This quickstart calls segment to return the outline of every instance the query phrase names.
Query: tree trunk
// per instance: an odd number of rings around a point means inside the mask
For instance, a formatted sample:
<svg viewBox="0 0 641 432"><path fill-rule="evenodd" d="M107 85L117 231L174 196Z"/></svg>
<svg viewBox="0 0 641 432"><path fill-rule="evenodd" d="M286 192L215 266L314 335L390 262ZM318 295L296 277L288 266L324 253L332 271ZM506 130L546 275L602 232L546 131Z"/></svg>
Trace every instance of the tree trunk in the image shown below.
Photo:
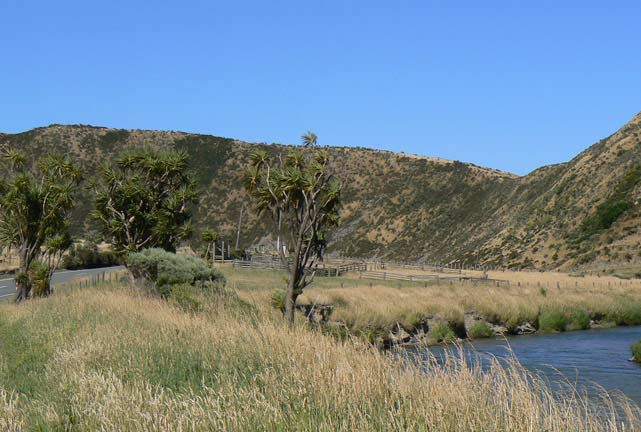
<svg viewBox="0 0 641 432"><path fill-rule="evenodd" d="M15 304L20 302L28 299L31 290L31 286L30 282L26 268L21 265L19 271L16 275L15 279L16 291Z"/></svg>
<svg viewBox="0 0 641 432"><path fill-rule="evenodd" d="M301 257L302 241L302 234L300 234L296 246L295 254L293 256L293 260L291 264L287 290L285 294L285 318L292 327L295 320L295 307L297 298L300 293L298 290L303 275L305 270L302 266ZM285 256L282 254L281 259Z"/></svg>
<svg viewBox="0 0 641 432"><path fill-rule="evenodd" d="M14 301L17 303L28 299L31 291L31 284L28 272L30 261L28 252L26 247L22 246L19 250L19 270L15 278L15 282L17 294Z"/></svg>

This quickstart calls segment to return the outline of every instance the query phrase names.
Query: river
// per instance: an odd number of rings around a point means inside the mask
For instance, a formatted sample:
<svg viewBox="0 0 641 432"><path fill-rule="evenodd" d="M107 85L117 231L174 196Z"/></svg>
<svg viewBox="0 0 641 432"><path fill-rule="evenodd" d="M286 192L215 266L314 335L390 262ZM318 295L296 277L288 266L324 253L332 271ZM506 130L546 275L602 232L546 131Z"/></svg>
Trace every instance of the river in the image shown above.
<svg viewBox="0 0 641 432"><path fill-rule="evenodd" d="M630 345L641 338L641 326L635 326L598 330L590 330L550 334L544 334L510 337L506 339L484 339L466 343L464 347L467 355L472 356L474 351L482 356L488 354L500 358L509 355L507 349L508 344L514 354L522 365L531 371L540 373L552 383L560 379L559 373L577 385L578 389L591 389L595 383L609 392L621 392L641 406L641 365L628 361L631 356ZM436 346L427 349L438 358L442 358L445 350L456 350L452 347ZM409 352L420 355L425 353L426 348L413 348Z"/></svg>

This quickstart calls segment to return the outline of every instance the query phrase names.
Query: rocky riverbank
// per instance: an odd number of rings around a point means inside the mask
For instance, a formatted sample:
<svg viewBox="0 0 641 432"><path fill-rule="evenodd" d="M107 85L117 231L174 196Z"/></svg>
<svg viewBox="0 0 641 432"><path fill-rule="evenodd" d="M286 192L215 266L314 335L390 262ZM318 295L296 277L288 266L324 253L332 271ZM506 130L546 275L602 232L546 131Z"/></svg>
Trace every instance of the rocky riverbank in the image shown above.
<svg viewBox="0 0 641 432"><path fill-rule="evenodd" d="M466 312L462 320L448 320L438 316L427 316L419 318L409 325L398 322L386 327L374 326L351 328L347 323L331 318L336 306L329 304L302 304L297 306L298 312L316 326L320 327L324 331L342 338L353 336L364 338L373 344L384 349L406 345L430 345L467 340L515 335L527 335L531 334L608 328L629 323L619 323L602 313L593 313L578 309L569 309L546 310L539 313L537 319L509 322L486 318L476 311Z"/></svg>

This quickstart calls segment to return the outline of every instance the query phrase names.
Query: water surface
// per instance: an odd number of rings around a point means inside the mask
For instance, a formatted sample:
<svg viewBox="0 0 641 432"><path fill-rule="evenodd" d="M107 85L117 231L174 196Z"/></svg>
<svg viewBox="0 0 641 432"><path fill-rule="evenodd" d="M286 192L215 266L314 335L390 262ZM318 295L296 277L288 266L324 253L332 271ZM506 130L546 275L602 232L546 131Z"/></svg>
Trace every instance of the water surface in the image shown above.
<svg viewBox="0 0 641 432"><path fill-rule="evenodd" d="M595 383L612 393L621 392L641 406L641 365L628 361L631 356L630 345L641 338L641 326L635 326L600 330L590 330L550 334L520 336L498 339L483 339L465 344L466 355L472 356L471 352L475 351L481 355L488 354L501 358L509 356L508 345L523 366L532 371L538 372L547 378L552 383L560 379L559 373L582 389L591 393ZM436 346L427 349L441 359L445 350L456 350L451 347ZM409 351L416 354L425 354L426 348L415 348Z"/></svg>

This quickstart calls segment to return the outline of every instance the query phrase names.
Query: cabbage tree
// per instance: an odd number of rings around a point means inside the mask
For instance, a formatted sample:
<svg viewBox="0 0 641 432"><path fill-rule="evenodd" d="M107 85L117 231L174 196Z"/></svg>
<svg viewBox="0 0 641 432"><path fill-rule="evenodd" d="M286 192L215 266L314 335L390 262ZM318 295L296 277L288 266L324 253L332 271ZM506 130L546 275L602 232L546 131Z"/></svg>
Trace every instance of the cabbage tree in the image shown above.
<svg viewBox="0 0 641 432"><path fill-rule="evenodd" d="M61 256L71 245L69 234L69 222L70 214L76 204L75 199L81 178L79 169L66 157L55 155L47 155L31 166L22 152L3 146L0 150L0 159L3 175L0 179L0 246L17 250L19 259L19 268L15 278L17 294L15 300L17 302L36 296L48 294L51 275ZM32 290L34 273L46 274L46 280L42 281L46 289ZM45 259L48 265L46 271L30 272L32 265L40 259Z"/></svg>
<svg viewBox="0 0 641 432"><path fill-rule="evenodd" d="M291 150L285 155L274 158L264 151L258 151L252 155L251 164L246 180L246 187L256 201L258 214L268 213L273 219L279 238L285 238L288 242L287 255L283 248L279 247L279 256L288 273L288 280L285 296L284 316L290 323L294 322L296 300L306 287L312 283L318 266L326 250L329 231L338 224L341 193L341 185L331 172L329 163L330 159L328 150L316 147L316 134L309 132L302 136L303 146Z"/></svg>

